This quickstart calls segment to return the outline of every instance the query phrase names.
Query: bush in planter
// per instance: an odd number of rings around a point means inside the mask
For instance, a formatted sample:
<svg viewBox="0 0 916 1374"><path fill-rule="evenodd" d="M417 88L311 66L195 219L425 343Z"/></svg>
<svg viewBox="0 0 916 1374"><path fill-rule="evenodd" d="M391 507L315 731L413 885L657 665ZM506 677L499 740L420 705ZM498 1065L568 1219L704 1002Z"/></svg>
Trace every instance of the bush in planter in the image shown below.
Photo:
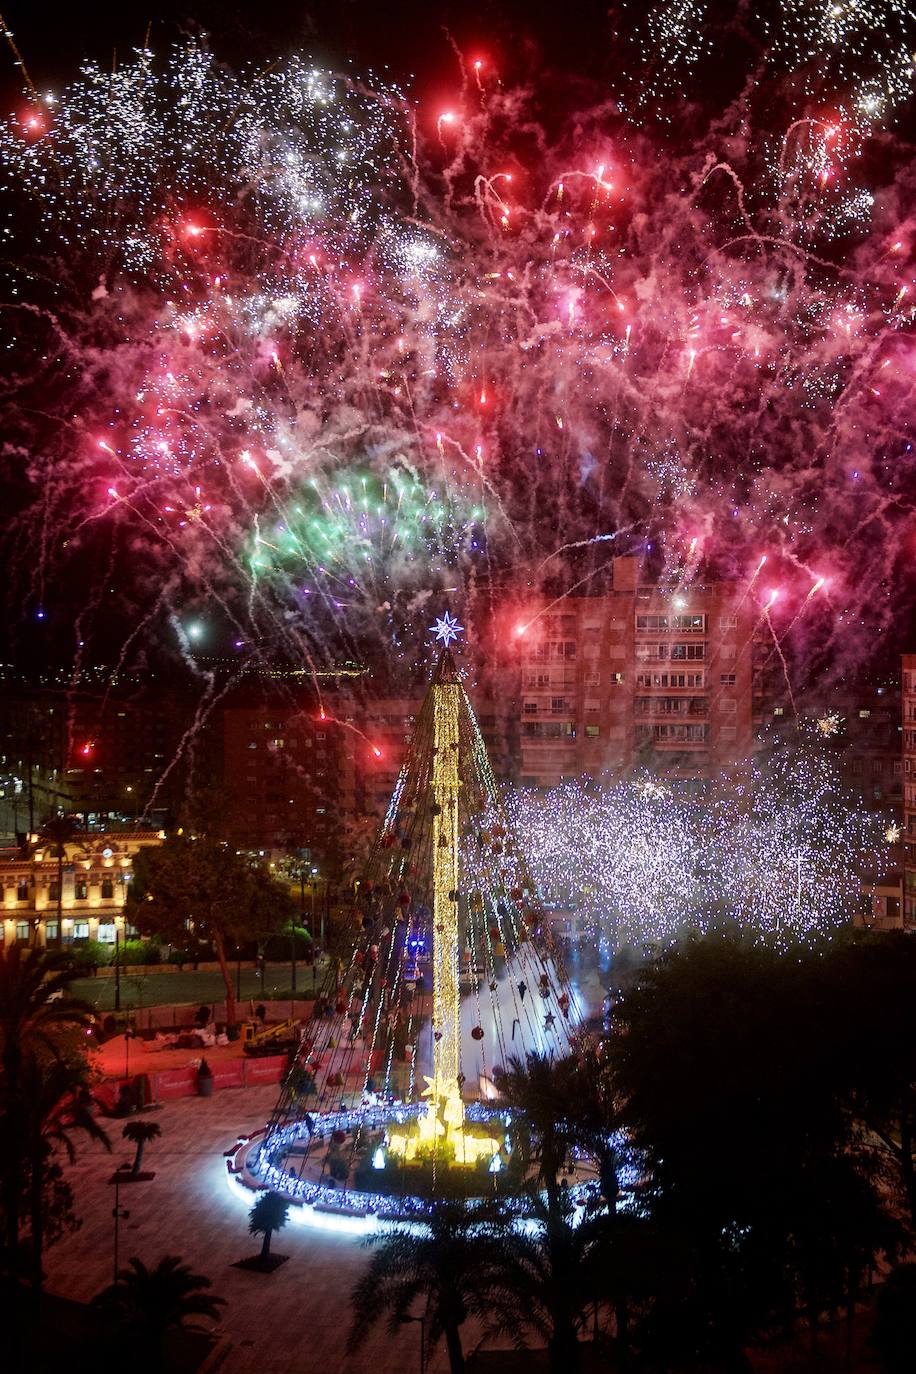
<svg viewBox="0 0 916 1374"><path fill-rule="evenodd" d="M212 1071L206 1059L202 1058L199 1065L197 1073L197 1084L198 1094L203 1097L208 1097L212 1095L214 1083Z"/></svg>
<svg viewBox="0 0 916 1374"><path fill-rule="evenodd" d="M316 1081L313 1073L298 1063L291 1071L287 1082L287 1086L293 1101L297 1101L301 1098L314 1094L316 1090Z"/></svg>
<svg viewBox="0 0 916 1374"><path fill-rule="evenodd" d="M346 1180L349 1174L349 1159L340 1147L333 1143L329 1148L326 1164L327 1171L332 1179L342 1182Z"/></svg>

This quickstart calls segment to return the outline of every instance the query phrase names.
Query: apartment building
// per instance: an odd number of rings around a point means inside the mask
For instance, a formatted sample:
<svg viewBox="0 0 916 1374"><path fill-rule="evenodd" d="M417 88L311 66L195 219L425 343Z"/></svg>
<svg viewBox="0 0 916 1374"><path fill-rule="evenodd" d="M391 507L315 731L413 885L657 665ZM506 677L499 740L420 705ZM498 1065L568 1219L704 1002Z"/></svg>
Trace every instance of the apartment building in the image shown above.
<svg viewBox="0 0 916 1374"><path fill-rule="evenodd" d="M367 703L358 716L358 723L367 740L359 751L357 773L362 779L361 803L363 814L380 819L384 816L414 730L423 700L421 696L406 698L380 698ZM508 722L506 705L469 689L469 695L495 774L501 778L508 776L509 767Z"/></svg>
<svg viewBox="0 0 916 1374"><path fill-rule="evenodd" d="M310 705L308 710L277 702L227 707L222 711L224 834L239 850L281 852L307 849L316 860L334 865L342 819L352 814L356 806L353 744L345 725L330 717L322 720L320 708Z"/></svg>
<svg viewBox="0 0 916 1374"><path fill-rule="evenodd" d="M675 778L704 778L750 756L752 749L752 635L759 609L736 584L720 582L664 586L641 582L641 560L621 557L613 562L613 591L599 597L568 597L550 611L535 603L523 606L515 638L521 675L520 780L524 785L548 787L587 772L592 777L624 775L642 767Z"/></svg>

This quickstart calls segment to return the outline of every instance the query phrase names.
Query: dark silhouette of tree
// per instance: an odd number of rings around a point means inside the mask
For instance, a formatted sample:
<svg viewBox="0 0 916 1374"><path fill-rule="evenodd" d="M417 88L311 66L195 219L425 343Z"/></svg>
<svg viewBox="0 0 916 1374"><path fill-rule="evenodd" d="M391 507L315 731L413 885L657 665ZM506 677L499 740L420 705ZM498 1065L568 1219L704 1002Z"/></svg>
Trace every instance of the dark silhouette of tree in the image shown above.
<svg viewBox="0 0 916 1374"><path fill-rule="evenodd" d="M916 945L911 936L900 932L857 932L850 938L834 942L824 955L822 975L830 1000L825 1012L835 1030L837 1053L841 1058L848 1089L849 1107L890 1165L909 1215L911 1228L916 1228Z"/></svg>
<svg viewBox="0 0 916 1374"><path fill-rule="evenodd" d="M71 1164L77 1155L73 1138L78 1132L110 1148L108 1135L97 1123L85 1064L58 1058L40 1059L31 1056L25 1063L21 1080L22 1110L18 1117L23 1164L29 1179L30 1265L33 1288L40 1291L43 1281L43 1259L48 1191L49 1172L54 1170L54 1155L61 1148Z"/></svg>
<svg viewBox="0 0 916 1374"><path fill-rule="evenodd" d="M504 1262L500 1231L486 1213L455 1203L444 1203L434 1208L427 1220L410 1228L394 1228L369 1237L366 1244L374 1249L370 1265L351 1291L352 1319L347 1348L351 1354L361 1347L375 1324L387 1313L389 1331L396 1331L418 1299L425 1301L426 1338L430 1349L444 1337L452 1374L463 1374L465 1366L460 1330L470 1311L481 1312Z"/></svg>
<svg viewBox="0 0 916 1374"><path fill-rule="evenodd" d="M519 1347L530 1332L546 1344L550 1369L556 1374L574 1374L580 1366L580 1338L601 1308L619 1310L633 1285L626 1274L626 1254L632 1231L641 1225L636 1218L624 1218L618 1223L602 1206L581 1217L565 1186L561 1184L555 1204L533 1189L527 1201L524 1230L508 1229L501 1238L502 1261L486 1295L485 1323L488 1333L511 1337Z"/></svg>
<svg viewBox="0 0 916 1374"><path fill-rule="evenodd" d="M148 1268L136 1257L131 1258L127 1267L120 1270L117 1281L93 1298L93 1305L102 1316L122 1330L131 1347L151 1370L162 1369L164 1335L171 1329L201 1329L193 1324L197 1318L220 1321L220 1308L226 1304L223 1299L210 1293L211 1280L195 1273L177 1257L167 1255L154 1268Z"/></svg>
<svg viewBox="0 0 916 1374"><path fill-rule="evenodd" d="M579 1058L571 1056L558 1060L546 1054L530 1053L523 1062L519 1057L510 1057L504 1070L495 1075L495 1082L512 1110L514 1140L527 1162L537 1164L537 1178L546 1191L550 1207L558 1204L561 1172L573 1146L580 1142L583 1131L582 1114L585 1109L583 1078L587 1068Z"/></svg>
<svg viewBox="0 0 916 1374"><path fill-rule="evenodd" d="M270 1254L270 1246L273 1233L283 1228L287 1223L290 1204L288 1200L273 1192L265 1191L259 1195L249 1212L248 1225L249 1233L255 1236L261 1235L263 1238L260 1256L261 1261L266 1262Z"/></svg>
<svg viewBox="0 0 916 1374"><path fill-rule="evenodd" d="M21 1216L26 1183L27 1153L22 1149L33 1119L26 1090L26 1076L34 1084L37 1064L63 1059L65 1052L73 1053L73 1031L89 1026L93 1009L68 995L72 973L62 955L14 945L0 951L0 1151L6 1263L12 1272L16 1272Z"/></svg>
<svg viewBox="0 0 916 1374"><path fill-rule="evenodd" d="M916 1263L911 1262L900 1265L890 1273L878 1293L876 1304L876 1315L869 1342L888 1374L911 1374L916 1365Z"/></svg>
<svg viewBox="0 0 916 1374"><path fill-rule="evenodd" d="M194 936L212 940L224 981L228 1022L235 1019L235 989L226 951L244 940L262 937L284 928L295 915L295 905L287 887L274 879L263 866L251 863L224 843L211 839L172 835L161 846L149 847L135 855L128 905L129 918L142 930L158 934L175 943L188 943L190 922Z"/></svg>
<svg viewBox="0 0 916 1374"><path fill-rule="evenodd" d="M881 1250L894 1253L900 1233L884 1213L874 1178L874 1155L858 1137L844 1103L845 1056L824 989L822 958L799 950L790 955L714 934L671 949L643 971L637 984L617 1006L610 1052L621 1113L647 1171L644 1204L672 1262L662 1267L647 1329L657 1359L700 1357L734 1361L754 1333L791 1327L800 1302L815 1326L822 1311L852 1301L870 1264Z"/></svg>
<svg viewBox="0 0 916 1374"><path fill-rule="evenodd" d="M523 1061L511 1057L504 1072L496 1076L497 1084L514 1111L510 1132L527 1165L536 1164L536 1182L545 1189L546 1205L534 1194L530 1199L537 1240L522 1258L517 1284L510 1283L520 1298L514 1312L511 1301L503 1314L505 1330L511 1330L517 1320L543 1335L556 1365L578 1360L577 1333L588 1303L613 1303L619 1340L626 1345L630 1299L634 1285L620 1282L617 1259L634 1241L633 1226L616 1212L619 1196L618 1119L611 1077L604 1063L594 1051L582 1051L560 1059L534 1053ZM563 1174L575 1151L590 1154L597 1167L607 1214L574 1236ZM584 1289L566 1286L573 1267L580 1265L586 1255L603 1254L607 1281L581 1300ZM540 1296L535 1303L528 1290L537 1278Z"/></svg>
<svg viewBox="0 0 916 1374"><path fill-rule="evenodd" d="M161 1128L158 1123L134 1119L124 1125L121 1136L136 1145L135 1157L132 1165L131 1174L135 1177L140 1173L144 1151L146 1144L161 1135Z"/></svg>

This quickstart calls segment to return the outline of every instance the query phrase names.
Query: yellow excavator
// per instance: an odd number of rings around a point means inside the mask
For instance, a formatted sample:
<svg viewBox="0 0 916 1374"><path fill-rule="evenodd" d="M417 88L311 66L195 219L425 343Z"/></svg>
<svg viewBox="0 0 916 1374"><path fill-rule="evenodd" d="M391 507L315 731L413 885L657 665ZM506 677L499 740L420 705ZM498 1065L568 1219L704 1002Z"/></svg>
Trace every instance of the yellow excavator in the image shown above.
<svg viewBox="0 0 916 1374"><path fill-rule="evenodd" d="M255 1056L279 1053L295 1047L298 1037L298 1021L288 1019L279 1023L264 1025L258 1020L248 1020L241 1024L241 1036L244 1053Z"/></svg>

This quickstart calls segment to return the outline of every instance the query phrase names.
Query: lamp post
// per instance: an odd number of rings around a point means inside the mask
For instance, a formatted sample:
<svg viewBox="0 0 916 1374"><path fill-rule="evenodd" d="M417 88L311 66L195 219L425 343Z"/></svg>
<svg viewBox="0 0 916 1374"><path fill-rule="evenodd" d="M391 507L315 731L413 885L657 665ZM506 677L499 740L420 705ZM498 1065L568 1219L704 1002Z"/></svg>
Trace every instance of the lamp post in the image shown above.
<svg viewBox="0 0 916 1374"><path fill-rule="evenodd" d="M131 1169L131 1163L123 1163L117 1167L114 1177L115 1199L112 1215L114 1222L113 1267L113 1280L116 1284L118 1279L119 1263L119 1224L122 1219L129 1219L129 1209L120 1208L119 1194L120 1182L122 1175L129 1173Z"/></svg>
<svg viewBox="0 0 916 1374"><path fill-rule="evenodd" d="M408 1314L400 1316L399 1321L404 1324L414 1322L418 1323L420 1327L420 1374L425 1374L425 1323L426 1319L425 1315L415 1316Z"/></svg>
<svg viewBox="0 0 916 1374"><path fill-rule="evenodd" d="M120 934L116 919L115 924L115 941L114 958L115 980L114 1010L119 1013L121 1009L120 953Z"/></svg>

